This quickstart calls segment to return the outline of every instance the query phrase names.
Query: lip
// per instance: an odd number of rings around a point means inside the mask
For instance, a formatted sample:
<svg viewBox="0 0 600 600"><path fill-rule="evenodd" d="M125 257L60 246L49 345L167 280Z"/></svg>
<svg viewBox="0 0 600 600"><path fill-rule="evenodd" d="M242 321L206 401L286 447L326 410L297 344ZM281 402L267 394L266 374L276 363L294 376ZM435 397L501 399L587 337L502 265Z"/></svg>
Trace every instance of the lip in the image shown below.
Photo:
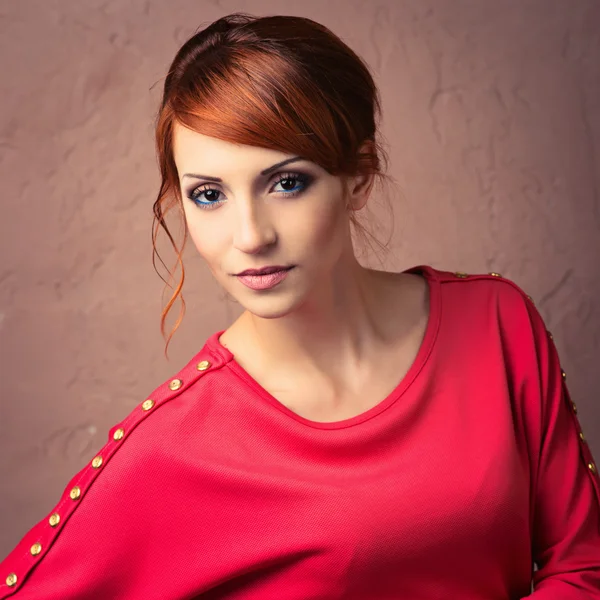
<svg viewBox="0 0 600 600"><path fill-rule="evenodd" d="M280 271L290 270L294 265L287 266L279 265L272 266L263 267L259 269L248 269L235 275L240 276L250 276L252 275L257 276L264 275Z"/></svg>
<svg viewBox="0 0 600 600"><path fill-rule="evenodd" d="M272 288L278 285L286 278L288 274L294 267L289 267L276 271L260 275L238 275L237 277L239 281L251 289L256 290L264 290Z"/></svg>

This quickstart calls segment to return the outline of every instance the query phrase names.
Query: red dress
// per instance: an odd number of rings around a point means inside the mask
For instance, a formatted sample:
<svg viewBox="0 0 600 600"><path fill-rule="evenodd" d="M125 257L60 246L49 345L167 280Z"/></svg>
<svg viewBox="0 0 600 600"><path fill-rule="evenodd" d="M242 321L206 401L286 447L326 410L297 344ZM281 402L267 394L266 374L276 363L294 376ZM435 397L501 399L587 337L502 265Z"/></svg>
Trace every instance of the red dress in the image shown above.
<svg viewBox="0 0 600 600"><path fill-rule="evenodd" d="M355 417L332 423L313 422L286 408L250 377L213 333L199 353L171 380L161 385L128 416L110 430L106 445L69 483L61 499L0 565L0 599L35 600L276 600L434 600L516 600L529 595L536 600L581 600L600 597L600 479L570 398L553 341L531 299L515 284L497 275L463 275L421 266L407 270L425 275L430 287L430 316L425 336L413 365L397 387L377 405Z"/></svg>

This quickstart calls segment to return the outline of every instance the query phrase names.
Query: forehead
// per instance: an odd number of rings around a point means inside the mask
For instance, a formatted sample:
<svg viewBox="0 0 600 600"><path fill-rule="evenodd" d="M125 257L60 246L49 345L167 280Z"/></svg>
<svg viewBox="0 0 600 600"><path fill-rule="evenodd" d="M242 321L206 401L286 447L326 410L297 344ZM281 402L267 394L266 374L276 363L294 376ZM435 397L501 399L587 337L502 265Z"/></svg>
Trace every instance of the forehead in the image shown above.
<svg viewBox="0 0 600 600"><path fill-rule="evenodd" d="M250 172L263 169L269 165L285 159L293 155L270 149L234 143L205 135L176 124L174 128L173 149L175 161L180 174L202 168L203 173L219 176L231 169L239 172L240 168Z"/></svg>

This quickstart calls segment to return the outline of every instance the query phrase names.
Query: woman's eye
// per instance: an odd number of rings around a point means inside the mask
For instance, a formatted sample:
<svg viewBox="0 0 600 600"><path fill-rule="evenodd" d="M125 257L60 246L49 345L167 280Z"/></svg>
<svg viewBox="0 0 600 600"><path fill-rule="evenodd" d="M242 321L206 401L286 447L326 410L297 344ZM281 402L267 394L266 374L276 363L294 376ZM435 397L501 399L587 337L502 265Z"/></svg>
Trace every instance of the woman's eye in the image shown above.
<svg viewBox="0 0 600 600"><path fill-rule="evenodd" d="M198 187L194 189L188 193L188 197L197 204L203 207L203 208L207 205L211 205L219 203L218 199L218 195L221 194L220 190L203 185Z"/></svg>
<svg viewBox="0 0 600 600"><path fill-rule="evenodd" d="M275 187L281 185L283 189L280 193L282 193L287 196L294 196L300 193L306 189L310 182L310 177L307 175L299 173L286 173L279 177L279 178L275 183Z"/></svg>
<svg viewBox="0 0 600 600"><path fill-rule="evenodd" d="M306 189L310 184L312 180L311 176L301 173L285 173L280 174L269 191L279 194L283 197L290 197L298 195ZM188 192L187 197L202 209L210 209L220 204L225 201L220 199L221 191L204 184ZM279 187L283 189L276 189Z"/></svg>

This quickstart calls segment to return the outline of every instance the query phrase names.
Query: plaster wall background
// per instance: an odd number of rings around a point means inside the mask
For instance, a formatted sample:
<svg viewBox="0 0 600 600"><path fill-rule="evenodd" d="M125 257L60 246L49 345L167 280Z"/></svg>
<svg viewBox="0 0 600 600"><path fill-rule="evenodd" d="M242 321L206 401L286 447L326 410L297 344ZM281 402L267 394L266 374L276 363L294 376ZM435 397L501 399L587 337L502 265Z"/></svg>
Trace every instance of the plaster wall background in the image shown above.
<svg viewBox="0 0 600 600"><path fill-rule="evenodd" d="M162 283L152 268L150 236L153 204L158 188L152 126L164 74L178 47L199 26L237 9L257 14L287 13L307 16L327 25L372 65L383 97L385 134L390 148L391 171L403 193L394 203L394 233L383 267L398 270L423 262L448 270L503 273L532 296L553 334L591 449L600 461L600 73L600 4L595 0L328 0L283 1L173 0L1 0L0 7L0 165L1 196L0 257L0 560L26 532L52 509L72 476L106 443L108 430L197 352L211 332L227 326L239 313L239 306L225 300L190 244L186 257L186 315L165 361L159 327ZM375 211L384 225L390 219L374 198ZM378 236L384 241L390 230L385 227Z"/></svg>

